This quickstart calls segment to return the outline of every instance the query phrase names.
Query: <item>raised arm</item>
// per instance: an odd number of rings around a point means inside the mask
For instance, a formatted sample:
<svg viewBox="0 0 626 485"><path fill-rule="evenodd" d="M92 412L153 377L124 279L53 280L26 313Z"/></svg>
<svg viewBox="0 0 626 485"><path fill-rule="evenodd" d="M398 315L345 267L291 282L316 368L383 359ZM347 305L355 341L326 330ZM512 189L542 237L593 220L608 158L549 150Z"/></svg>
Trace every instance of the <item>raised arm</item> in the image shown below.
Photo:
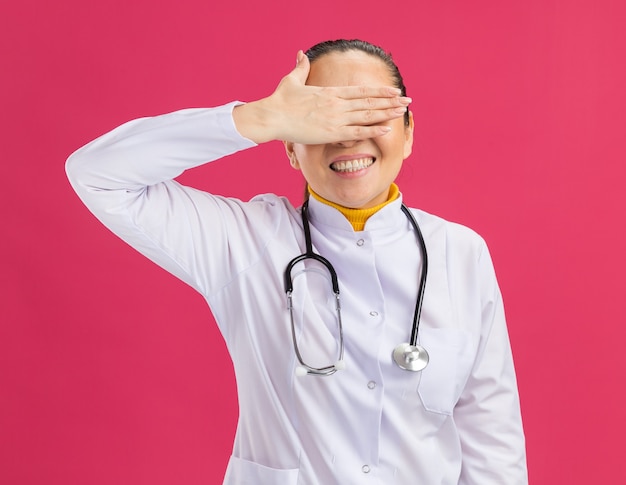
<svg viewBox="0 0 626 485"><path fill-rule="evenodd" d="M232 239L241 241L251 231L271 231L274 219L259 205L251 218L249 207L236 200L216 197L178 184L172 180L184 171L266 141L278 139L308 143L325 143L355 138L384 135L388 128L374 124L402 116L409 101L393 87L318 87L305 85L310 66L307 58L300 51L295 69L282 79L275 91L266 98L246 104L236 102L219 108L183 110L160 116L131 121L96 139L70 156L66 166L70 182L87 207L111 230L145 255L205 294L220 283L218 277L228 278L223 255L233 253L229 248ZM197 268L212 268L209 274L197 274ZM254 258L254 248L246 248L246 257Z"/></svg>

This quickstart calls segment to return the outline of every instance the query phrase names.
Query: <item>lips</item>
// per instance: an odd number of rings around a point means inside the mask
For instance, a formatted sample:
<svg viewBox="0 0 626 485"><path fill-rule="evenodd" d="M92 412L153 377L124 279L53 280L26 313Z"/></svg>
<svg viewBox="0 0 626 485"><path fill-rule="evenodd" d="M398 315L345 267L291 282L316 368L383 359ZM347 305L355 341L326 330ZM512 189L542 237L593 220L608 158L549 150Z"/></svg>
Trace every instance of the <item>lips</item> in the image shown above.
<svg viewBox="0 0 626 485"><path fill-rule="evenodd" d="M372 165L375 161L375 157L363 157L347 160L339 160L331 163L330 167L333 171L345 173L354 172L365 169Z"/></svg>

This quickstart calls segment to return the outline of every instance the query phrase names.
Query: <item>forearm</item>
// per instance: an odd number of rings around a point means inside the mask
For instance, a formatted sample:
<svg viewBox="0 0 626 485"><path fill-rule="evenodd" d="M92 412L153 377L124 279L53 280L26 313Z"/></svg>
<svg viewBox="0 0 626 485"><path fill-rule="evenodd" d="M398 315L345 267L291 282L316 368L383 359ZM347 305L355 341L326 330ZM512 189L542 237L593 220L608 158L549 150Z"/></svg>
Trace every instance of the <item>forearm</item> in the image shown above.
<svg viewBox="0 0 626 485"><path fill-rule="evenodd" d="M524 434L520 409L516 378L507 335L503 324L497 324L489 336L491 349L487 349L469 380L465 391L455 410L454 416L458 426L463 452L463 469L459 485L526 485L527 481Z"/></svg>
<svg viewBox="0 0 626 485"><path fill-rule="evenodd" d="M81 198L94 192L116 190L135 191L176 177L186 170L255 145L237 132L231 117L232 104L216 108L183 110L155 117L137 119L124 124L79 149L68 158L66 169L71 183Z"/></svg>
<svg viewBox="0 0 626 485"><path fill-rule="evenodd" d="M232 115L237 131L246 138L258 144L278 139L276 124L277 113L272 110L270 104L264 99L240 105L234 107Z"/></svg>

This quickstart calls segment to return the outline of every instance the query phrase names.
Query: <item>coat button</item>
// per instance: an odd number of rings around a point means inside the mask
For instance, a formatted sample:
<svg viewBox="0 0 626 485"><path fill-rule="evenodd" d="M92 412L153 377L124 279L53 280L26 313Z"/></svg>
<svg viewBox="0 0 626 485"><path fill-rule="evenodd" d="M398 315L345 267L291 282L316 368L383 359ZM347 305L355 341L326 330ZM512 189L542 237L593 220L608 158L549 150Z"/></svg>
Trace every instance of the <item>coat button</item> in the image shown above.
<svg viewBox="0 0 626 485"><path fill-rule="evenodd" d="M363 239L360 239L355 243L359 246L363 246L365 242Z"/></svg>
<svg viewBox="0 0 626 485"><path fill-rule="evenodd" d="M363 465L362 468L362 472L366 474L370 472L370 467L367 465Z"/></svg>
<svg viewBox="0 0 626 485"><path fill-rule="evenodd" d="M372 390L376 388L376 384L377 385L375 381L371 380L372 381L369 381L367 385L368 389Z"/></svg>

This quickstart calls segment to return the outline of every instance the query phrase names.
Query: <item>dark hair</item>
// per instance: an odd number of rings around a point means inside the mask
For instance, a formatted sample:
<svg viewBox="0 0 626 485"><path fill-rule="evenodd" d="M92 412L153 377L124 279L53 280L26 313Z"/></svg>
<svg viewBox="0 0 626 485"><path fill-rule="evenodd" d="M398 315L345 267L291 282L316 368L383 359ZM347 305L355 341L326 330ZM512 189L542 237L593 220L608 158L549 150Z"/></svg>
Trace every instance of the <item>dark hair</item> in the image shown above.
<svg viewBox="0 0 626 485"><path fill-rule="evenodd" d="M357 39L340 39L321 42L308 49L305 53L311 63L323 56L335 52L360 51L380 59L387 67L394 81L395 86L401 90L402 96L406 96L406 88L401 74L390 53L375 45L365 41ZM409 113L408 108L404 116L405 125L409 126Z"/></svg>

